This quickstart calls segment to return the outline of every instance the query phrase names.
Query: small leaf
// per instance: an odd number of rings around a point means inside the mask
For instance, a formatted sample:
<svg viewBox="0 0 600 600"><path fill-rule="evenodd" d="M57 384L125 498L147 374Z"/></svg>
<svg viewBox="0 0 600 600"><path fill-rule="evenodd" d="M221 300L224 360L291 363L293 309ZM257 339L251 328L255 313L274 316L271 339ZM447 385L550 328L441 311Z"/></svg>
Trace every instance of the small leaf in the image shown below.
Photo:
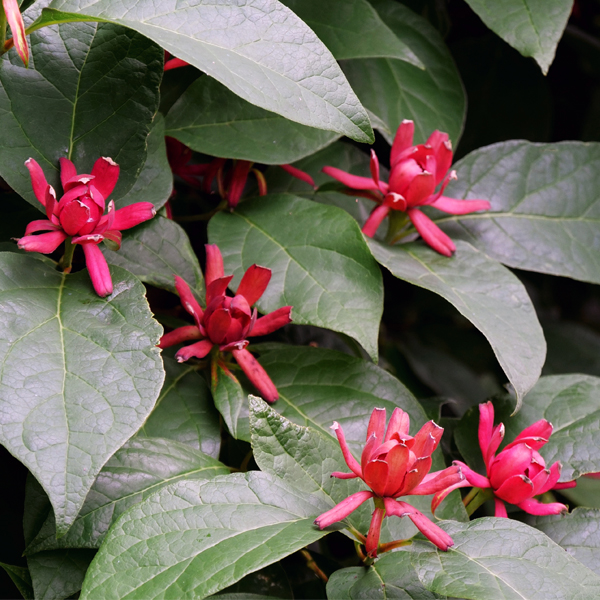
<svg viewBox="0 0 600 600"><path fill-rule="evenodd" d="M265 0L259 3L238 3L221 6L209 0L199 0L191 5L164 7L151 0L135 0L126 6L109 0L55 0L43 12L37 26L64 21L107 21L127 26L154 40L175 56L193 65L219 81L235 93L251 103L308 126L335 131L361 142L372 143L374 139L368 117L331 54L308 26L286 7L275 0Z"/></svg>
<svg viewBox="0 0 600 600"><path fill-rule="evenodd" d="M163 358L166 375L164 384L154 409L135 437L140 438L160 438L171 439L190 446L214 458L218 458L221 442L219 419L207 385L203 377L198 374L196 366L177 362L163 354Z"/></svg>
<svg viewBox="0 0 600 600"><path fill-rule="evenodd" d="M77 25L65 24L36 31L30 35L31 59L28 70L9 54L0 57L0 126L3 142L0 148L0 174L11 187L37 208L44 210L33 193L29 174L23 163L32 156L41 166L50 184L59 192L59 157L67 157L74 161L79 173L89 173L96 159L102 156L112 157L122 169L112 198L117 199L131 188L146 157L146 140L154 114L158 106L158 88L162 74L163 55L161 49L142 35L119 26L105 23L86 23ZM77 45L77 52L72 52L72 45ZM40 13L35 5L31 11Z"/></svg>
<svg viewBox="0 0 600 600"><path fill-rule="evenodd" d="M556 48L564 30L573 7L573 0L545 0L541 3L535 0L505 0L501 3L485 0L465 0L469 5L488 27L524 56L534 58L545 75L554 59Z"/></svg>
<svg viewBox="0 0 600 600"><path fill-rule="evenodd" d="M0 404L3 416L0 422L0 440L11 453L24 463L45 489L54 507L59 535L65 534L78 513L95 478L108 458L140 427L150 412L159 393L164 377L159 351L156 347L162 328L152 319L141 283L126 271L113 267L111 272L115 291L106 298L100 298L94 293L87 271L68 276L31 257L3 252L0 256L0 300L3 306L0 316L0 357L5 367L0 382Z"/></svg>
<svg viewBox="0 0 600 600"><path fill-rule="evenodd" d="M116 252L106 247L101 247L104 255L109 263L126 269L138 277L143 282L175 292L174 275L182 277L203 298L203 277L198 260L184 229L173 221L158 214L154 218L124 233L121 248Z"/></svg>
<svg viewBox="0 0 600 600"><path fill-rule="evenodd" d="M201 77L191 84L169 111L166 118L166 135L173 137L198 152L218 157L240 159L269 164L285 164L296 161L321 149L339 137L336 133L305 126L253 105L234 94L216 80L209 77Z"/></svg>
<svg viewBox="0 0 600 600"><path fill-rule="evenodd" d="M387 124L390 133L380 130L389 143L403 119L412 119L415 123L415 143L423 143L435 129L447 132L454 145L458 143L464 124L466 113L466 99L461 80L453 59L438 31L426 20L401 4L390 0L372 0L372 4L382 20L402 42L407 44L426 68L420 68L403 61L387 58L357 59L343 61L342 66L347 77L364 106Z"/></svg>
<svg viewBox="0 0 600 600"><path fill-rule="evenodd" d="M522 399L539 378L545 357L546 346L542 330L534 308L522 283L507 269L466 243L458 241L456 254L450 258L444 257L421 243L404 244L399 246L387 246L370 239L369 246L376 259L394 275L399 278L434 292L448 300L459 312L473 323L487 338L498 360L517 394L518 402L515 410L519 410Z"/></svg>
<svg viewBox="0 0 600 600"><path fill-rule="evenodd" d="M496 600L500 598L508 600L547 600L551 598L567 598L571 600L587 600L600 595L600 578L568 554L541 532L514 520L502 518L481 518L469 523L445 522L440 524L452 537L455 545L446 552L441 552L429 544L416 542L411 548L413 565L422 584L430 591L467 600Z"/></svg>
<svg viewBox="0 0 600 600"><path fill-rule="evenodd" d="M237 439L241 439L245 441L250 441L250 433L248 428L247 413L247 394L233 373L227 371L217 364L215 370L216 377L211 379L211 390L215 406L220 413L232 436Z"/></svg>
<svg viewBox="0 0 600 600"><path fill-rule="evenodd" d="M0 567L6 572L16 587L23 597L23 598L28 600L34 598L31 576L28 568L6 564L7 563L0 563Z"/></svg>
<svg viewBox="0 0 600 600"><path fill-rule="evenodd" d="M275 195L248 201L232 214L219 213L209 222L209 241L218 245L222 253L227 273L234 273L233 288L237 287L244 271L255 263L271 269L272 278L266 291L257 303L258 310L268 313L282 306L293 305L292 319L295 324L312 324L347 334L359 342L373 359L377 360L377 340L382 309L383 291L381 276L377 263L373 260L356 223L348 214L336 208L322 205L289 195Z"/></svg>
<svg viewBox="0 0 600 600"><path fill-rule="evenodd" d="M482 198L491 201L491 211L460 216L449 215L436 218L436 223L454 239L460 238L466 240L492 258L511 267L573 278L600 284L600 238L596 235L600 216L600 201L596 191L600 185L600 143L565 142L554 144L534 144L522 141L511 141L495 144L473 152L456 164L458 180L451 182L444 194L454 198Z"/></svg>
<svg viewBox="0 0 600 600"><path fill-rule="evenodd" d="M86 576L81 596L82 600L111 597L117 589L119 597L132 600L162 597L175 597L183 599L203 598L228 586L250 573L275 562L324 536L312 523L320 510L311 498L276 478L261 472L253 471L218 477L208 482L184 481L167 486L130 510L113 526Z"/></svg>
<svg viewBox="0 0 600 600"><path fill-rule="evenodd" d="M540 517L531 517L528 522L544 533L568 552L572 556L600 576L600 510L587 508L576 508L571 514Z"/></svg>
<svg viewBox="0 0 600 600"><path fill-rule="evenodd" d="M203 480L228 473L228 468L215 459L178 442L156 438L131 440L115 453L103 468L93 485L79 514L67 534L57 539L52 513L48 518L25 552L30 555L44 550L62 548L98 548L112 523L129 508L165 486L179 480Z"/></svg>

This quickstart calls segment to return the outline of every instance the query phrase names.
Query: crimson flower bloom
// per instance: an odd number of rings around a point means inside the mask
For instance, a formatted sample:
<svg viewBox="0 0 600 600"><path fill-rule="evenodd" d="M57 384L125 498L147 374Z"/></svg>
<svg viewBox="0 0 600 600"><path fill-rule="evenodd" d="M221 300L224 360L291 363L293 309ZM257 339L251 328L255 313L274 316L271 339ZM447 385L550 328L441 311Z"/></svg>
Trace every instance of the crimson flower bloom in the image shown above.
<svg viewBox="0 0 600 600"><path fill-rule="evenodd" d="M32 221L26 228L25 236L18 240L19 249L49 254L71 235L71 244L79 244L83 247L87 267L95 290L100 297L112 293L113 287L108 265L98 245L101 241L108 240L119 248L122 236L121 232L155 216L154 206L149 202L141 202L116 210L113 201L108 202L108 210L105 215L106 200L113 190L119 175L119 167L112 159L104 157L96 161L90 174L77 174L74 164L66 158L60 159L63 196L58 201L54 188L49 185L39 164L32 157L25 162L30 174L34 193L45 208L48 219ZM40 231L49 232L36 235L31 235Z"/></svg>
<svg viewBox="0 0 600 600"><path fill-rule="evenodd" d="M410 504L396 499L401 496L434 494L465 479L459 467L453 466L441 471L429 473L432 463L431 456L442 438L443 429L431 421L425 424L414 438L409 435L409 415L399 408L394 409L386 432L386 409L374 408L368 427L365 446L359 464L351 453L340 425L335 421L332 427L336 434L345 460L352 473L333 472L331 476L342 479L361 478L372 491L363 491L353 494L316 519L315 524L322 529L345 518L369 498L374 498L375 506L366 542L366 548L369 556L373 557L377 555L381 524L385 516L408 516L422 533L440 549L446 551L453 543L451 537Z"/></svg>
<svg viewBox="0 0 600 600"><path fill-rule="evenodd" d="M257 319L256 308L252 312L251 307L263 294L271 278L271 270L257 265L252 265L245 273L233 298L226 296L226 289L233 276L224 276L224 268L221 253L216 245L206 245L206 309L202 309L185 281L175 275L176 288L186 311L195 318L196 325L180 327L164 335L159 344L159 348L166 348L185 341L200 339L200 341L180 349L176 354L176 359L181 363L192 357L205 358L215 345L222 352L231 352L241 368L266 401L273 402L278 399L277 389L263 368L246 348L249 342L246 337L266 335L291 322L291 306L285 306Z"/></svg>
<svg viewBox="0 0 600 600"><path fill-rule="evenodd" d="M5 43L4 50L7 50L14 45L23 63L28 67L29 56L29 52L23 19L20 10L18 0L1 0L0 13L4 12L7 21L10 26L13 38Z"/></svg>
<svg viewBox="0 0 600 600"><path fill-rule="evenodd" d="M362 229L365 236L372 237L385 217L393 210L405 212L425 242L438 252L446 256L451 256L456 248L451 239L427 216L417 207L429 205L450 214L466 214L491 208L487 200L459 200L446 197L442 195L449 181L457 177L455 171L448 172L452 162L452 147L447 134L437 130L432 133L425 144L413 146L414 122L405 119L398 128L391 151L391 167L389 183L379 180L379 163L375 152L371 151L371 178L356 176L330 166L323 167L323 172L336 179L358 194L376 201L378 205L372 212ZM435 192L436 187L441 184L439 191Z"/></svg>
<svg viewBox="0 0 600 600"><path fill-rule="evenodd" d="M567 506L561 503L542 503L533 498L548 491L575 487L575 481L558 484L562 465L557 461L548 469L543 458L537 451L548 441L554 427L547 421L543 419L526 428L497 455L495 454L504 437L505 429L502 423L494 427L494 407L490 401L479 405L480 417L478 433L480 447L486 467L487 477L478 474L458 460L453 463L460 466L466 478L464 482L455 485L452 489L471 485L483 489L491 489L494 496L496 517L508 517L504 502L516 505L527 513L534 515L548 515L557 514L567 511ZM451 489L443 491L434 498L434 505L438 504Z"/></svg>

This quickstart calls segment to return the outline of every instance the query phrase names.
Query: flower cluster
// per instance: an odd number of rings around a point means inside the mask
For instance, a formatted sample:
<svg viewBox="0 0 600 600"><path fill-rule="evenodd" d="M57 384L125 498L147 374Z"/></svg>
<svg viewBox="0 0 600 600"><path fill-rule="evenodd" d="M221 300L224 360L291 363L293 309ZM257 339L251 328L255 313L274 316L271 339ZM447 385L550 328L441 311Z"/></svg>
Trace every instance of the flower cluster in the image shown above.
<svg viewBox="0 0 600 600"><path fill-rule="evenodd" d="M439 443L444 429L429 420L414 437L409 435L409 415L399 408L394 409L386 431L386 409L375 408L371 416L360 464L353 456L348 446L341 426L335 421L332 427L336 434L345 460L352 473L333 472L331 476L343 479L360 478L373 491L363 491L353 494L315 520L315 524L322 529L345 518L369 498L374 498L375 507L366 541L367 554L371 557L377 556L381 526L384 516L408 516L420 531L439 548L445 551L454 544L451 537L410 504L396 499L401 496L434 494L461 482L464 478L459 467L453 466L441 471L429 473L432 463L431 456Z"/></svg>
<svg viewBox="0 0 600 600"><path fill-rule="evenodd" d="M72 244L80 244L83 248L87 266L94 288L98 295L105 296L112 293L113 287L107 262L97 244L107 239L119 249L122 237L120 232L152 218L156 212L151 202L141 202L116 210L113 201L108 202L108 210L105 215L106 200L115 187L119 174L119 167L112 159L104 157L96 161L90 174L78 174L74 164L64 157L60 160L63 195L58 201L54 188L49 185L39 164L31 157L25 164L29 171L35 196L45 208L47 220L35 220L28 225L24 237L18 239L18 248L28 251L51 253L70 236ZM41 231L49 232L36 235L31 235Z"/></svg>
<svg viewBox="0 0 600 600"><path fill-rule="evenodd" d="M486 469L487 477L480 475L458 460L453 463L461 467L466 479L447 490L440 492L434 499L434 505L438 505L448 492L458 487L471 486L482 489L489 489L493 493L496 517L508 517L504 502L514 504L531 515L548 515L559 514L568 510L566 505L559 503L541 503L533 497L548 491L575 487L576 481L558 483L561 471L561 464L557 461L547 468L544 460L538 451L548 440L552 432L553 426L543 418L525 429L496 456L496 453L504 437L505 429L502 423L494 427L494 407L490 401L479 405L480 417L478 432L479 443Z"/></svg>
<svg viewBox="0 0 600 600"><path fill-rule="evenodd" d="M166 348L182 342L197 339L201 340L182 348L175 354L179 363L194 357L204 359L215 345L220 352L231 352L241 368L266 401L273 402L278 399L277 389L263 368L246 348L249 342L244 338L266 335L291 322L291 306L285 306L257 319L257 310L250 307L262 296L271 278L271 270L257 265L252 265L245 273L233 298L226 295L227 288L233 276L225 276L222 255L216 245L206 245L206 309L202 309L186 282L179 277L175 276L176 287L184 308L194 319L196 324L180 327L164 335L158 347Z"/></svg>
<svg viewBox="0 0 600 600"><path fill-rule="evenodd" d="M413 146L414 122L406 119L398 128L391 151L391 166L389 182L380 180L379 162L375 152L371 150L371 178L353 175L331 166L323 167L324 172L347 186L352 193L370 198L378 204L367 220L362 230L366 236L373 237L380 224L391 211L405 212L425 242L438 252L446 256L451 256L456 248L452 241L419 207L428 205L451 214L466 214L491 208L487 200L459 200L446 197L442 195L449 181L457 176L455 171L448 172L452 162L452 147L447 134L436 130L431 135L425 144ZM440 188L436 193L435 189L440 183Z"/></svg>

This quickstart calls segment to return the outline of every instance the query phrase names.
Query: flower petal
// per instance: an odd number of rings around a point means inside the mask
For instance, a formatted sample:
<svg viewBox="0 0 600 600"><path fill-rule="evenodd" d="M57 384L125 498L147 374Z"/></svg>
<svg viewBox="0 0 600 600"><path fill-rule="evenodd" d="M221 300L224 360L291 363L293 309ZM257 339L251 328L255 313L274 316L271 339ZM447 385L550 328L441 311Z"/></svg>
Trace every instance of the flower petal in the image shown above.
<svg viewBox="0 0 600 600"><path fill-rule="evenodd" d="M55 224L48 220L44 219L42 220L35 220L29 223L26 228L25 236L29 236L33 233L41 231L59 231L61 230L60 226Z"/></svg>
<svg viewBox="0 0 600 600"><path fill-rule="evenodd" d="M464 487L468 487L472 485L468 480L464 479L464 480L457 483L444 489L440 492L436 493L432 499L431 508L432 513L436 513L435 512L441 503L450 493L456 489Z"/></svg>
<svg viewBox="0 0 600 600"><path fill-rule="evenodd" d="M385 509L376 507L372 515L372 516L365 546L368 556L373 558L377 557L377 551L379 543L382 522L386 514Z"/></svg>
<svg viewBox="0 0 600 600"><path fill-rule="evenodd" d="M552 433L553 427L551 423L544 419L542 419L521 431L512 443L517 443L522 440L527 440L528 446L530 438L543 438L547 441ZM532 449L538 450L539 447Z"/></svg>
<svg viewBox="0 0 600 600"><path fill-rule="evenodd" d="M414 131L414 122L411 120L403 120L396 132L392 146L390 160L391 168L393 169L399 159L400 155L412 146Z"/></svg>
<svg viewBox="0 0 600 600"><path fill-rule="evenodd" d="M190 65L186 62L181 59L177 58L173 58L168 60L167 60L164 65L164 71L166 71Z"/></svg>
<svg viewBox="0 0 600 600"><path fill-rule="evenodd" d="M255 386L262 398L266 401L271 403L276 401L279 396L277 389L264 369L250 352L246 349L232 350L235 359L253 385Z"/></svg>
<svg viewBox="0 0 600 600"><path fill-rule="evenodd" d="M404 195L409 185L415 178L423 173L423 170L416 160L408 158L401 161L392 169L390 176L389 185L389 191L402 195Z"/></svg>
<svg viewBox="0 0 600 600"><path fill-rule="evenodd" d="M61 230L37 235L28 235L23 237L18 240L18 246L21 250L38 252L46 254L54 252L58 247L68 236Z"/></svg>
<svg viewBox="0 0 600 600"><path fill-rule="evenodd" d="M491 401L479 404L479 415L478 438L481 451L483 458L487 456L494 428L494 407Z"/></svg>
<svg viewBox="0 0 600 600"><path fill-rule="evenodd" d="M510 477L520 474L524 474L526 469L531 465L533 457L533 451L525 444L519 444L511 448L503 450L492 462L488 472L490 481L493 488L497 489Z"/></svg>
<svg viewBox="0 0 600 600"><path fill-rule="evenodd" d="M409 207L413 207L425 204L427 200L435 190L435 178L433 174L427 171L423 171L412 178L412 179L406 188L405 192L400 192L406 200Z"/></svg>
<svg viewBox="0 0 600 600"><path fill-rule="evenodd" d="M115 212L114 222L113 223L111 229L118 230L123 230L128 229L137 225L154 217L156 213L156 211L153 204L149 202L138 202L117 210Z"/></svg>
<svg viewBox="0 0 600 600"><path fill-rule="evenodd" d="M375 494L369 491L360 491L348 497L331 509L315 519L314 524L318 526L321 530L345 518Z"/></svg>
<svg viewBox="0 0 600 600"><path fill-rule="evenodd" d="M533 482L527 477L521 474L517 474L506 479L494 492L495 495L505 501L511 504L517 504L527 499L532 497L534 489Z"/></svg>
<svg viewBox="0 0 600 600"><path fill-rule="evenodd" d="M373 210L365 223L362 228L362 233L368 237L372 238L375 234L380 225L390 211L389 207L385 205L379 205Z"/></svg>
<svg viewBox="0 0 600 600"><path fill-rule="evenodd" d="M378 158L374 150L371 148L370 157L370 167L371 175L373 179L375 186L382 191L381 187L382 188L380 180L380 168Z"/></svg>
<svg viewBox="0 0 600 600"><path fill-rule="evenodd" d="M119 176L120 168L118 164L108 157L102 157L97 159L92 169L91 175L94 175L94 185L103 197L107 199L113 191ZM122 229L127 227L115 227L118 229ZM152 204L150 203L137 203L140 204Z"/></svg>
<svg viewBox="0 0 600 600"><path fill-rule="evenodd" d="M218 308L205 320L204 324L206 328L207 335L214 344L221 344L225 342L225 339L232 321L230 312L223 308Z"/></svg>
<svg viewBox="0 0 600 600"><path fill-rule="evenodd" d="M442 437L444 429L431 420L425 424L415 436L414 439L414 444L411 449L418 458L421 457L430 456L437 447Z"/></svg>
<svg viewBox="0 0 600 600"><path fill-rule="evenodd" d="M224 276L214 280L211 283L207 285L206 292L206 296L207 308L206 315L208 319L209 308L212 303L220 298L226 298L225 294L228 286L233 276Z"/></svg>
<svg viewBox="0 0 600 600"><path fill-rule="evenodd" d="M508 518L508 515L503 501L498 498L494 498L495 510L495 517L498 518Z"/></svg>
<svg viewBox="0 0 600 600"><path fill-rule="evenodd" d="M556 486L561 473L562 468L562 464L558 461L554 462L549 469L548 478L544 484L545 485L540 486L539 491L536 491L534 495L542 494L552 489L557 489Z"/></svg>
<svg viewBox="0 0 600 600"><path fill-rule="evenodd" d="M214 344L208 339L203 339L203 340L182 348L176 353L175 357L178 362L184 362L193 357L201 359L207 356Z"/></svg>
<svg viewBox="0 0 600 600"><path fill-rule="evenodd" d="M450 238L428 217L418 209L409 209L407 212L413 224L425 242L442 255L449 257L455 252L456 247Z"/></svg>
<svg viewBox="0 0 600 600"><path fill-rule="evenodd" d="M104 256L96 243L91 242L82 244L85 256L87 268L94 288L97 294L102 297L111 294L113 290L113 286L109 268Z"/></svg>
<svg viewBox="0 0 600 600"><path fill-rule="evenodd" d="M389 441L394 434L398 433L400 438L408 435L410 422L410 418L408 414L397 406L392 413L387 429L384 441L385 442Z"/></svg>
<svg viewBox="0 0 600 600"><path fill-rule="evenodd" d="M410 451L404 444L398 444L389 451L385 459L388 466L388 474L386 486L383 495L393 497L401 496L405 486L405 478L410 477L407 473L409 465L409 459ZM422 470L423 478L427 473L431 465L429 463L429 468L424 464ZM419 476L421 473L417 473Z"/></svg>
<svg viewBox="0 0 600 600"><path fill-rule="evenodd" d="M30 158L24 163L30 174L31 181L33 190L36 197L42 205L46 206L46 192L49 185L46 179L43 171L38 163L32 158Z"/></svg>
<svg viewBox="0 0 600 600"><path fill-rule="evenodd" d="M162 349L187 341L201 338L201 333L198 327L190 325L177 328L170 332L163 335L160 340L158 347Z"/></svg>
<svg viewBox="0 0 600 600"><path fill-rule="evenodd" d="M206 260L205 279L207 287L214 281L223 277L224 275L224 268L222 256L218 246L211 244L205 244Z"/></svg>
<svg viewBox="0 0 600 600"><path fill-rule="evenodd" d="M386 408L374 408L371 414L366 435L366 441L373 435L377 438L380 444L383 443L385 435L386 417Z"/></svg>
<svg viewBox="0 0 600 600"><path fill-rule="evenodd" d="M279 166L291 175L304 182L310 185L316 189L315 183L312 177L307 173L291 165L287 164L285 165L281 165Z"/></svg>
<svg viewBox="0 0 600 600"><path fill-rule="evenodd" d="M530 514L540 516L560 514L568 511L568 507L561 503L542 503L534 499L528 499L519 503L518 507Z"/></svg>
<svg viewBox="0 0 600 600"><path fill-rule="evenodd" d="M351 189L380 191L380 186L376 185L372 178L353 175L335 167L325 166L321 171L339 181Z"/></svg>
<svg viewBox="0 0 600 600"><path fill-rule="evenodd" d="M345 462L354 474L362 478L362 473L361 466L352 454L347 444L343 430L339 423L334 422L331 428L335 433L339 443Z"/></svg>
<svg viewBox="0 0 600 600"><path fill-rule="evenodd" d="M457 215L461 215L468 214L479 211L488 210L491 208L490 202L486 200L460 200L442 196L430 204L430 205L444 212Z"/></svg>
<svg viewBox="0 0 600 600"><path fill-rule="evenodd" d="M68 182L76 177L77 177L77 171L74 163L65 157L59 158L60 168L60 173L61 183L65 192L67 191L66 187Z"/></svg>
<svg viewBox="0 0 600 600"><path fill-rule="evenodd" d="M490 468L493 460L495 458L495 454L501 443L504 437L505 433L505 428L503 423L501 423L494 428L492 434L488 448L486 453L483 457L485 462L488 473Z"/></svg>
<svg viewBox="0 0 600 600"><path fill-rule="evenodd" d="M445 489L465 480L465 477L459 465L453 465L443 470L429 474L430 476L419 485L412 490L411 495L424 495L435 494Z"/></svg>
<svg viewBox="0 0 600 600"><path fill-rule="evenodd" d="M362 470L363 472L363 480L378 496L383 497L387 486L389 471L388 465L385 461L379 460L374 460L366 463Z"/></svg>
<svg viewBox="0 0 600 600"><path fill-rule="evenodd" d="M270 269L254 264L246 270L238 288L236 294L245 297L249 305L253 305L262 295L266 289L271 278L272 273Z"/></svg>
<svg viewBox="0 0 600 600"><path fill-rule="evenodd" d="M23 20L17 0L2 0L7 21L10 26L13 38L15 48L24 64L27 68L29 60L29 52Z"/></svg>
<svg viewBox="0 0 600 600"><path fill-rule="evenodd" d="M483 488L487 488L492 487L488 479L474 471L464 463L460 461L453 461L453 465L457 465L460 467L463 474L470 484L476 487Z"/></svg>
<svg viewBox="0 0 600 600"><path fill-rule="evenodd" d="M197 324L199 324L203 316L203 311L192 292L188 284L180 276L174 275L176 290L181 300L182 305L187 312L195 318Z"/></svg>
<svg viewBox="0 0 600 600"><path fill-rule="evenodd" d="M249 336L256 336L267 335L288 324L292 321L291 316L292 306L284 306L258 319L252 328L250 329Z"/></svg>
<svg viewBox="0 0 600 600"><path fill-rule="evenodd" d="M228 203L229 208L232 209L236 207L242 195L248 176L250 169L253 163L246 160L237 160L231 176L231 182L228 190L226 199Z"/></svg>

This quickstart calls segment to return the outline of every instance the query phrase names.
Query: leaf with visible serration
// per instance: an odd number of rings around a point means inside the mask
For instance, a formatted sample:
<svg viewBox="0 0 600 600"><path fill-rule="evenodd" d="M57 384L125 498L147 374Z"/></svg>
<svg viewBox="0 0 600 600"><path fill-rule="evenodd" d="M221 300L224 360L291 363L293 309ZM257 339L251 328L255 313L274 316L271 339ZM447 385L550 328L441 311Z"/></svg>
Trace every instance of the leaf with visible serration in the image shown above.
<svg viewBox="0 0 600 600"><path fill-rule="evenodd" d="M356 223L347 213L334 207L322 205L290 195L270 195L245 202L233 213L219 213L209 222L209 240L220 248L225 263L225 272L234 274L233 287L237 286L245 270L255 263L272 270L272 277L266 291L255 305L265 314L284 306L292 305L292 323L316 325L346 334L358 341L373 359L377 361L377 341L383 301L383 288L380 270L372 256Z"/></svg>
<svg viewBox="0 0 600 600"><path fill-rule="evenodd" d="M249 573L271 564L326 535L312 524L319 511L319 504L310 496L265 473L253 471L217 477L208 482L186 481L167 486L131 509L112 527L86 576L81 596L82 600L112 597L118 589L118 597L132 600L162 597L184 599L204 598L234 583Z"/></svg>
<svg viewBox="0 0 600 600"><path fill-rule="evenodd" d="M36 25L40 27L51 23L79 21L106 21L127 26L155 41L166 50L218 80L245 100L305 125L338 132L361 142L372 143L374 139L368 116L331 54L310 28L286 7L276 0L264 0L222 5L208 0L201 0L181 6L165 6L152 0L134 0L125 4L107 0L54 0L43 12Z"/></svg>
<svg viewBox="0 0 600 600"><path fill-rule="evenodd" d="M459 178L448 185L444 195L455 198L484 198L491 202L491 211L466 215L442 215L436 211L435 219L437 224L454 239L464 239L492 258L511 267L573 278L600 284L600 238L597 234L600 217L600 200L596 191L600 186L600 143L563 142L556 144L534 144L524 141L510 141L492 145L472 152L455 165Z"/></svg>
<svg viewBox="0 0 600 600"><path fill-rule="evenodd" d="M523 396L531 389L539 378L545 357L546 343L535 310L524 286L510 271L466 242L458 241L456 254L448 259L421 243L413 243L390 247L370 239L369 246L375 258L395 276L408 282L429 290L445 298L464 316L472 322L487 338L499 362L516 392L518 400L516 411L520 408Z"/></svg>
<svg viewBox="0 0 600 600"><path fill-rule="evenodd" d="M141 283L127 271L114 267L110 268L115 292L106 298L100 298L94 292L87 271L69 275L57 271L33 257L11 253L0 253L0 359L4 366L0 379L0 442L27 467L43 486L54 507L59 535L65 534L76 517L94 480L109 457L131 437L150 413L163 383L164 373L157 344L163 329L152 318Z"/></svg>

